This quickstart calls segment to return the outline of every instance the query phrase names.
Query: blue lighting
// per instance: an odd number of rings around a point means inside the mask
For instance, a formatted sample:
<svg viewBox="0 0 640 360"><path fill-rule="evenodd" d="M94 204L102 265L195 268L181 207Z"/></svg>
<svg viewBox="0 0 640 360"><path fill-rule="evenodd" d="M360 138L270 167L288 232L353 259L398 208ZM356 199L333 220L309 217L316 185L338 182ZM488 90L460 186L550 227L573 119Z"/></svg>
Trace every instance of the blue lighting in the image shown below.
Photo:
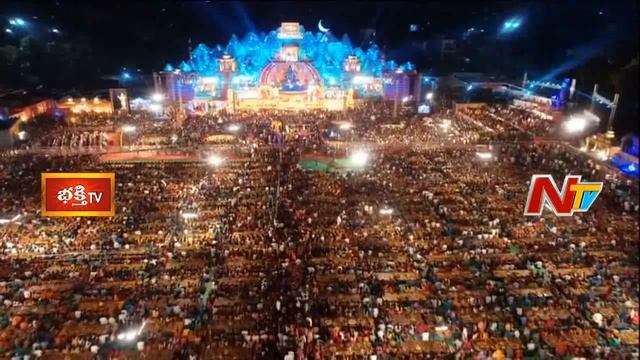
<svg viewBox="0 0 640 360"><path fill-rule="evenodd" d="M421 104L418 108L418 113L421 114L429 114L430 112L430 106L426 104Z"/></svg>
<svg viewBox="0 0 640 360"><path fill-rule="evenodd" d="M26 23L22 18L16 17L17 18L13 18L9 19L9 21L10 25L17 26L25 26L26 24Z"/></svg>
<svg viewBox="0 0 640 360"><path fill-rule="evenodd" d="M504 22L503 24L500 32L504 34L505 33L510 33L516 30L521 26L522 20L521 18L517 17L513 18L511 18Z"/></svg>
<svg viewBox="0 0 640 360"><path fill-rule="evenodd" d="M131 77L131 75L127 72L123 72L122 75L123 78L126 79L130 79Z"/></svg>
<svg viewBox="0 0 640 360"><path fill-rule="evenodd" d="M625 136L625 138L623 138L622 144L622 148L623 152L630 154L636 157L638 157L640 146L640 142L638 136Z"/></svg>
<svg viewBox="0 0 640 360"><path fill-rule="evenodd" d="M469 84L471 85L468 85L466 89L467 91L471 91L473 88L473 84Z"/></svg>
<svg viewBox="0 0 640 360"><path fill-rule="evenodd" d="M640 175L640 170L637 163L631 162L623 156L616 154L611 159L611 164L618 168L621 171L626 174L637 177Z"/></svg>
<svg viewBox="0 0 640 360"><path fill-rule="evenodd" d="M318 72L324 84L336 84L343 80L344 68L344 60L351 55L356 57L360 63L360 75L372 77L381 77L384 72L397 70L398 66L394 61L385 62L381 51L377 45L373 44L366 48L354 47L348 36L337 37L329 32L325 33L305 31L301 25L302 38L295 41L299 46L299 57L304 60L309 61ZM237 62L237 69L236 76L248 76L254 81L258 79L262 69L272 61L283 45L291 44L292 40L278 38L278 31L272 31L265 34L248 33L244 37L240 38L234 35L226 45L216 45L211 47L200 43L193 51L190 59L177 67L184 72L193 71L200 76L213 76L221 73L218 61L224 54L228 54ZM404 70L411 71L416 68L412 63L403 64Z"/></svg>
<svg viewBox="0 0 640 360"><path fill-rule="evenodd" d="M629 164L622 166L618 166L619 169L626 174L632 175L633 176L638 177L640 173L637 165L633 163L629 163Z"/></svg>
<svg viewBox="0 0 640 360"><path fill-rule="evenodd" d="M520 22L518 21L506 21L503 26L505 30L513 30L517 29L520 25Z"/></svg>
<svg viewBox="0 0 640 360"><path fill-rule="evenodd" d="M404 71L413 71L415 70L415 66L410 62L406 62L406 63L401 65L400 68Z"/></svg>
<svg viewBox="0 0 640 360"><path fill-rule="evenodd" d="M192 67L190 65L183 61L180 65L179 67L181 71L185 72L189 72L193 71Z"/></svg>
<svg viewBox="0 0 640 360"><path fill-rule="evenodd" d="M169 72L173 71L174 69L172 65L168 64L166 64L164 68L164 71Z"/></svg>

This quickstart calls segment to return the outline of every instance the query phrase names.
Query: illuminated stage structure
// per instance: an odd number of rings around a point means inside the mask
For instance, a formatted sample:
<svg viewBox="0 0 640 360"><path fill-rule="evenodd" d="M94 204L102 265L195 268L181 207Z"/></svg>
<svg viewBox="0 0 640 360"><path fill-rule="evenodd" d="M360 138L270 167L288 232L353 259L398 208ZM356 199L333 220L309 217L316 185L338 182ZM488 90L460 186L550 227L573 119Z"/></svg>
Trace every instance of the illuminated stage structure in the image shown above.
<svg viewBox="0 0 640 360"><path fill-rule="evenodd" d="M323 109L340 110L352 107L356 98L371 97L383 97L389 100L409 96L410 78L415 75L414 66L409 63L398 65L392 61L385 61L383 54L375 44L365 50L353 46L347 35L338 40L328 31L316 33L305 31L302 26L294 22L282 23L278 30L263 34L248 33L241 41L234 35L227 46L217 46L210 48L203 44L198 45L190 54L190 59L175 67L167 65L163 71L154 74L154 82L157 92L165 94L167 99L180 105L180 109L190 112L205 113L224 108L230 111L261 108L282 109Z"/></svg>

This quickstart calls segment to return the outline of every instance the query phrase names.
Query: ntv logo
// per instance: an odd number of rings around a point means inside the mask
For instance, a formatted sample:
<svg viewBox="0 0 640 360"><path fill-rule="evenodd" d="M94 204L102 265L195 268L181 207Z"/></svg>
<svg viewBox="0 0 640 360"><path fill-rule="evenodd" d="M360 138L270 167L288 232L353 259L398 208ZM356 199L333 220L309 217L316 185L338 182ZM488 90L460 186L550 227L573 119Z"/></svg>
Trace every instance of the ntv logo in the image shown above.
<svg viewBox="0 0 640 360"><path fill-rule="evenodd" d="M531 181L530 187L525 208L524 216L542 216L543 206L547 206L553 211L556 216L570 216L577 212L586 212L594 202L600 193L603 187L603 182L581 182L581 176L577 175L569 175L565 177L561 193L551 175L533 175Z"/></svg>

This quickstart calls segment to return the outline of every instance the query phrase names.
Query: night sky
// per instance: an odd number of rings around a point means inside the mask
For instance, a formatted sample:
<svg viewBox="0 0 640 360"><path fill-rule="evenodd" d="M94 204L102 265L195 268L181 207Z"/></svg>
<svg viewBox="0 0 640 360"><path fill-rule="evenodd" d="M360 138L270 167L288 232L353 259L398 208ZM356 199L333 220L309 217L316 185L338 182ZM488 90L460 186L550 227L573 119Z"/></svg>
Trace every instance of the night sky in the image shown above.
<svg viewBox="0 0 640 360"><path fill-rule="evenodd" d="M18 46L21 39L28 35L39 44L64 43L80 47L82 51L73 49L76 63L69 71L78 76L77 81L121 73L123 66L147 75L168 63L177 64L187 59L189 38L194 49L198 43L226 45L232 33L240 37L251 31L262 32L274 30L284 21L299 21L307 30L316 31L319 19L337 36L348 34L355 45L366 45L362 30L367 28L376 30L375 42L384 49L388 58L416 63L420 71L431 72L460 70L493 73L500 72L515 78L527 71L534 77L551 76L555 78L574 77L578 79L578 86L588 92L594 82L600 82L602 91L614 92L623 89L636 95L627 97L625 107L631 106L628 98L637 98L637 81L615 84L615 77L629 78L625 72L622 77L620 69L638 57L638 1L573 1L509 1L371 2L175 2L135 1L83 2L78 1L18 2L4 1L0 6L0 15L6 27L11 17L19 16L28 21L28 27L12 34L0 33L0 46L10 44ZM465 68L427 56L418 49L420 42L443 38L456 40L461 55L472 60ZM522 27L507 36L497 36L504 21L515 16L522 18ZM37 70L45 74L49 70L36 67L61 68L61 64L34 64L28 70L20 68L21 77ZM68 86L69 75L61 75L48 82ZM473 27L484 32L463 40L464 31ZM419 32L409 32L409 24L418 24ZM51 34L51 28L59 29L59 34ZM16 72L10 66L3 71Z"/></svg>
<svg viewBox="0 0 640 360"><path fill-rule="evenodd" d="M242 36L250 31L267 31L277 28L281 21L298 21L309 30L316 30L319 19L337 35L347 33L356 44L362 40L361 28L376 28L376 43L401 57L411 36L459 38L468 27L485 28L488 36L495 35L502 22L511 16L522 16L524 21L519 33L506 40L515 48L525 48L531 53L543 51L537 62L554 63L544 55L587 43L601 32L610 31L616 32L615 44L611 44L611 48L634 47L637 53L637 1L579 1L491 2L480 1L466 2L309 2L167 2L144 1L136 2L52 2L5 2L0 7L3 17L20 16L30 21L33 27L55 27L60 29L62 36L85 36L108 57L109 62L116 68L120 64L143 68L144 72L156 69L165 63L183 60L187 53L188 38L194 43L225 44L233 33ZM422 30L421 35L409 33L408 28L411 23L419 24Z"/></svg>

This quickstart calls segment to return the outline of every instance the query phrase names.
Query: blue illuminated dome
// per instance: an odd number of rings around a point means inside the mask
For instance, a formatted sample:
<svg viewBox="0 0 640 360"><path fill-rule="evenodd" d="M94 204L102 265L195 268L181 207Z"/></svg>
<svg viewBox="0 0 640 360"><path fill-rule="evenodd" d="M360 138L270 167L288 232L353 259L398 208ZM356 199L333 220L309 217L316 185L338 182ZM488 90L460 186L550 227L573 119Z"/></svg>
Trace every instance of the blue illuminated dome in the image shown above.
<svg viewBox="0 0 640 360"><path fill-rule="evenodd" d="M180 64L179 69L184 72L194 71L200 76L213 76L220 73L218 61L226 52L237 61L237 69L236 76L242 76L250 78L254 81L258 80L266 66L275 60L283 46L294 44L298 44L300 61L307 61L317 72L321 80L325 84L342 80L344 75L343 62L349 55L357 57L361 64L360 73L366 76L381 77L385 71L395 71L399 66L393 61L385 63L383 55L377 45L373 44L368 49L355 48L347 35L337 38L330 33L314 33L306 30L300 25L300 37L293 39L279 37L279 31L274 31L264 34L248 33L241 39L234 34L226 46L218 45L211 47L200 43L192 52L191 59ZM408 70L414 70L413 64L408 63L403 66Z"/></svg>

